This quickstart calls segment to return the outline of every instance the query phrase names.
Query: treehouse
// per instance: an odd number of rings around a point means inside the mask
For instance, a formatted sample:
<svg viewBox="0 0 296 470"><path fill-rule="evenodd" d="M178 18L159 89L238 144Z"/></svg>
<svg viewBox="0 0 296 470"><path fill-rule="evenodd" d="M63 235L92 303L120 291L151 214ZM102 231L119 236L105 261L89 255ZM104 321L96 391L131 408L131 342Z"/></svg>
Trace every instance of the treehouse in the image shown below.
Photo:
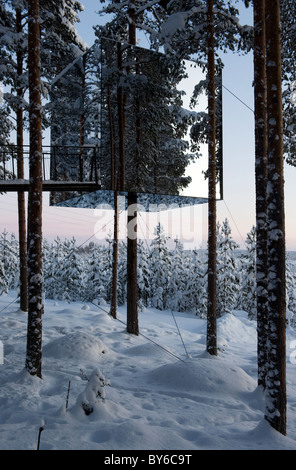
<svg viewBox="0 0 296 470"><path fill-rule="evenodd" d="M104 38L68 65L52 82L50 96L51 123L50 130L50 145L43 146L43 190L51 192L50 203L54 205L93 208L104 202L113 206L115 190L121 194L136 193L138 203L147 211L165 207L174 204L179 207L206 203L208 199L207 171L208 167L206 78L201 67L195 62L177 59L173 56ZM29 158L29 147L6 146L1 148L0 159L0 191L29 190L29 180L17 180L16 175L17 159L20 152ZM216 82L216 154L217 180L216 193L217 199L223 199L222 116L222 75L217 73Z"/></svg>
<svg viewBox="0 0 296 470"><path fill-rule="evenodd" d="M205 77L197 63L186 61L178 61L174 57L128 44L121 43L103 38L69 66L53 81L51 92L52 117L51 124L51 148L56 150L51 155L51 179L55 181L96 182L98 190L85 192L74 191L52 192L51 203L77 207L94 207L103 202L113 205L113 192L118 190L120 194L137 193L139 203L148 211L153 208L174 203L179 206L199 204L207 202L208 191L207 184L208 153L207 146L207 101L205 93ZM222 200L222 76L218 75L216 81L216 109L217 198ZM75 155L64 151L72 148L78 149Z"/></svg>

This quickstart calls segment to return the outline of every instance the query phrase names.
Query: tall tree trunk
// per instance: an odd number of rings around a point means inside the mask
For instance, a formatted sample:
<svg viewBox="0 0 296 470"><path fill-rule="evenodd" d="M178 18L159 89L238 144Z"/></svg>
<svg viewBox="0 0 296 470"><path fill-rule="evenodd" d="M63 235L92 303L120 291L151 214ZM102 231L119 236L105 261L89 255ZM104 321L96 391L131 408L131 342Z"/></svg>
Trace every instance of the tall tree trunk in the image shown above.
<svg viewBox="0 0 296 470"><path fill-rule="evenodd" d="M112 264L112 290L111 297L110 314L113 318L117 318L117 291L118 269L118 236L119 214L118 199L119 195L118 188L119 180L118 182L117 166L115 160L115 140L113 120L112 112L111 95L111 88L108 84L107 101L109 122L110 136L110 140L111 178L111 188L114 192L114 214L113 237Z"/></svg>
<svg viewBox="0 0 296 470"><path fill-rule="evenodd" d="M127 226L128 230L127 251L127 332L132 334L139 335L138 314L138 298L137 275L137 194L133 192L128 192L128 222Z"/></svg>
<svg viewBox="0 0 296 470"><path fill-rule="evenodd" d="M136 23L135 9L136 1L134 0L130 0L129 11L128 9L129 23L129 43L133 45L136 45L136 30L135 21Z"/></svg>
<svg viewBox="0 0 296 470"><path fill-rule="evenodd" d="M125 184L125 170L124 133L125 129L124 110L124 100L122 88L118 85L117 94L118 128L119 148L118 147L119 160L119 164L116 166L115 149L115 140L112 113L112 108L110 91L110 87L108 87L108 108L110 132L110 146L111 168L111 188L114 192L114 213L113 236L112 261L112 286L111 299L110 314L113 318L117 318L117 292L118 270L118 254L119 242L118 238L119 234L119 208L118 204L119 190L123 191ZM122 59L121 44L117 43L117 65L119 72L122 68Z"/></svg>
<svg viewBox="0 0 296 470"><path fill-rule="evenodd" d="M285 255L285 220L284 197L283 154L283 136L281 74L281 41L280 18L280 0L266 3L266 41L267 97L268 147L268 177L267 204L268 240L268 360L266 382L266 419L275 429L285 435L286 431L286 340L285 336L286 320Z"/></svg>
<svg viewBox="0 0 296 470"><path fill-rule="evenodd" d="M114 189L114 226L113 239L112 262L112 290L111 299L110 314L113 318L117 318L117 292L118 270L118 241L119 235L118 237L119 223L119 209L118 205L119 203L118 199L119 197L119 193L117 189Z"/></svg>
<svg viewBox="0 0 296 470"><path fill-rule="evenodd" d="M207 0L208 43L208 112L209 116L208 133L209 171L208 180L209 189L208 190L208 256L208 297L207 320L207 352L212 355L217 355L216 320L216 247L217 243L216 238L216 161L215 128L216 124L215 107L215 69L214 46L214 27L213 0Z"/></svg>
<svg viewBox="0 0 296 470"><path fill-rule="evenodd" d="M110 178L111 182L110 184L111 190L113 190L117 189L117 169L115 159L115 144L114 125L112 112L111 89L110 83L109 85L108 83L107 90L107 101L108 115L109 125L110 147L110 167L111 173Z"/></svg>
<svg viewBox="0 0 296 470"><path fill-rule="evenodd" d="M86 56L84 55L82 59L83 64L82 67L81 95L82 99L81 102L80 119L80 123L79 150L79 169L80 181L83 182L84 180L83 148L85 140L85 85L86 63Z"/></svg>
<svg viewBox="0 0 296 470"><path fill-rule="evenodd" d="M118 115L119 149L119 190L124 191L125 187L125 164L124 133L125 129L124 106L124 96L122 87L119 84L117 91L117 99ZM117 65L119 72L122 70L122 56L121 45L118 41L117 46Z"/></svg>
<svg viewBox="0 0 296 470"><path fill-rule="evenodd" d="M138 296L137 273L137 192L128 192L128 211L127 228L128 226L127 234L128 238L127 243L127 332L137 335L139 334L138 317ZM134 11L135 0L131 0L129 12L130 21L129 26L129 43L135 46L136 42L135 9ZM138 137L138 129L136 129L137 135Z"/></svg>
<svg viewBox="0 0 296 470"><path fill-rule="evenodd" d="M31 375L36 375L41 378L42 348L42 319L43 309L42 286L42 125L40 66L40 30L39 7L39 0L28 0L28 51L30 108L29 112L30 128L30 185L28 199L28 300L29 298L28 315L27 348L26 367Z"/></svg>
<svg viewBox="0 0 296 470"><path fill-rule="evenodd" d="M19 250L20 272L19 278L20 284L20 309L25 312L28 311L28 293L27 270L27 258L26 223L25 192L19 191L17 196L18 198L18 220L19 242ZM17 179L24 179L23 143L23 111L22 100L24 91L22 85L18 82L17 91L18 100L16 117L17 121ZM21 46L17 49L17 74L19 81L23 73L23 54ZM22 33L21 10L16 10L16 27L17 33Z"/></svg>
<svg viewBox="0 0 296 470"><path fill-rule="evenodd" d="M255 170L256 192L256 274L257 296L257 342L258 364L258 386L265 388L267 357L267 326L268 306L267 283L267 261L268 257L267 240L267 180L268 176L267 171L267 141L266 76L266 48L265 7L265 0L254 0L253 4L254 16L254 91L255 113Z"/></svg>

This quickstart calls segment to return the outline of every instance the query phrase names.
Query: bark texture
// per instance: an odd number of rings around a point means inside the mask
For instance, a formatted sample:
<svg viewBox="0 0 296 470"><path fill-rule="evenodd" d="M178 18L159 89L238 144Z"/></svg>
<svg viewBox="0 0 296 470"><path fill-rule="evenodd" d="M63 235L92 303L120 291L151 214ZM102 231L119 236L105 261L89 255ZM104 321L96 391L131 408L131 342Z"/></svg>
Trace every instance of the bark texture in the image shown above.
<svg viewBox="0 0 296 470"><path fill-rule="evenodd" d="M266 39L265 16L265 0L254 0L253 4L254 16L254 92L255 114L255 170L256 192L256 274L257 296L257 328L258 374L258 385L265 388L267 356L267 326L268 304L267 281L267 261L268 257L267 240L267 181L268 177L267 160L267 117L266 100L267 96L266 83Z"/></svg>
<svg viewBox="0 0 296 470"><path fill-rule="evenodd" d="M28 51L30 108L29 112L30 128L30 185L28 199L28 301L29 299L28 312L27 349L26 362L26 367L31 375L36 375L41 378L42 374L41 370L42 358L42 319L43 309L42 286L42 124L41 92L40 69L40 35L39 0L28 0Z"/></svg>
<svg viewBox="0 0 296 470"><path fill-rule="evenodd" d="M285 435L286 431L286 340L285 336L286 322L285 249L285 223L283 157L283 133L281 77L281 41L280 18L280 0L275 0L266 4L266 44L267 96L268 146L268 177L267 200L268 244L268 364L266 379L266 418L275 429Z"/></svg>
<svg viewBox="0 0 296 470"><path fill-rule="evenodd" d="M207 352L212 355L217 355L216 320L216 281L217 277L216 272L216 247L217 243L216 238L216 161L215 128L216 124L215 107L215 77L214 38L214 25L213 0L207 0L208 44L208 112L209 116L208 133L208 147L209 157L208 182L209 186L208 193L208 274L208 297L207 320Z"/></svg>
<svg viewBox="0 0 296 470"><path fill-rule="evenodd" d="M25 194L23 191L19 191L17 196L18 200L18 221L19 243L20 276L19 274L20 286L20 309L26 313L28 310L28 302L27 259L27 242L26 217ZM17 89L18 105L16 114L17 126L17 179L24 179L23 141L23 107L21 103L23 98L24 90L22 84L18 83ZM23 72L23 52L20 46L17 51L17 74L19 79L21 79ZM16 27L17 33L22 33L21 10L16 10Z"/></svg>

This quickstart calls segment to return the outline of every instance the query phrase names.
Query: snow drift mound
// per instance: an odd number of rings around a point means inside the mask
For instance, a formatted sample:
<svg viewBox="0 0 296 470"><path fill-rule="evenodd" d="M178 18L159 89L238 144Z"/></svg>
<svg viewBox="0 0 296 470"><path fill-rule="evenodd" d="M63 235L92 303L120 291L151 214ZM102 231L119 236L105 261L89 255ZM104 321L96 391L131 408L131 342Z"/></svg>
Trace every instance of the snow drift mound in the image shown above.
<svg viewBox="0 0 296 470"><path fill-rule="evenodd" d="M224 342L229 343L239 343L237 344L246 343L250 345L257 343L256 323L251 321L246 318L246 314L243 312L236 312L236 314L226 314L218 319L218 337L223 339Z"/></svg>
<svg viewBox="0 0 296 470"><path fill-rule="evenodd" d="M43 349L44 354L58 359L65 358L75 358L91 360L97 360L100 355L108 352L108 349L104 343L99 339L91 335L84 332L75 332L77 333L68 334L54 340L45 345Z"/></svg>
<svg viewBox="0 0 296 470"><path fill-rule="evenodd" d="M146 360L148 358L163 358L163 357L165 353L161 348L157 347L157 345L150 343L146 343L141 345L131 347L131 348L127 349L125 353L130 356L131 356L138 357L136 358L142 357Z"/></svg>
<svg viewBox="0 0 296 470"><path fill-rule="evenodd" d="M189 360L184 363L167 364L156 369L150 373L149 378L153 384L176 390L197 393L195 392L211 393L220 395L225 394L233 395L237 393L254 391L257 385L255 380L253 379L240 368L228 362L218 358L212 358L200 357L194 360Z"/></svg>

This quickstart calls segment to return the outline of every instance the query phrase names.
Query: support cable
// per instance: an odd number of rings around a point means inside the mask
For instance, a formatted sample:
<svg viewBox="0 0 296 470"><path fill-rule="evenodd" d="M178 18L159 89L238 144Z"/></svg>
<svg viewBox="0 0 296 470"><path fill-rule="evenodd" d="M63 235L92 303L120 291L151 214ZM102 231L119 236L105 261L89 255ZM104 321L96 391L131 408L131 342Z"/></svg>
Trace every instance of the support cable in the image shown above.
<svg viewBox="0 0 296 470"><path fill-rule="evenodd" d="M176 326L178 332L186 354L189 359L190 356L187 350L182 336L178 325L172 310L173 309L169 308L170 311L174 320L174 322ZM147 243L148 251L150 251L150 247ZM147 223L146 226L150 232L148 225L147 227ZM142 230L143 234L145 233Z"/></svg>
<svg viewBox="0 0 296 470"><path fill-rule="evenodd" d="M225 89L240 102L254 114L254 110L250 107L234 93L230 90L224 85L222 83L222 87Z"/></svg>

